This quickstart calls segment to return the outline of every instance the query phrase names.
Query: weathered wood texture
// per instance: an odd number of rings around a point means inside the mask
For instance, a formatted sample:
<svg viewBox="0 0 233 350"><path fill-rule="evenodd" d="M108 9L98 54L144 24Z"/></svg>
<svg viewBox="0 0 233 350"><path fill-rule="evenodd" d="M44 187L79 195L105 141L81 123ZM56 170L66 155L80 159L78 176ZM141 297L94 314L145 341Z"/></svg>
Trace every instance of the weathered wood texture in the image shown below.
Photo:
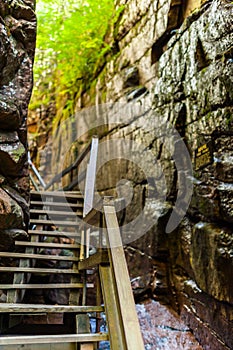
<svg viewBox="0 0 233 350"><path fill-rule="evenodd" d="M94 254L90 256L90 257L79 262L78 266L80 271L82 270L86 270L94 267L97 266L102 263L107 263L109 262L108 253L107 251L101 251Z"/></svg>
<svg viewBox="0 0 233 350"><path fill-rule="evenodd" d="M8 290L13 289L11 290L18 289L60 289L60 288L63 289L83 288L83 283L57 283L53 284L0 284L0 289ZM93 284L89 284L88 287L93 287Z"/></svg>
<svg viewBox="0 0 233 350"><path fill-rule="evenodd" d="M45 197L48 196L61 198L74 199L83 199L83 197L81 193L80 192L70 191L72 192L65 191L67 192L59 191L41 191L39 192L33 191L30 192L32 198L37 197L41 197L41 196Z"/></svg>
<svg viewBox="0 0 233 350"><path fill-rule="evenodd" d="M0 252L0 257L7 257L24 259L25 258L33 259L46 260L52 260L69 261L79 261L79 258L75 257L67 256L49 255L35 254L29 254L5 252Z"/></svg>
<svg viewBox="0 0 233 350"><path fill-rule="evenodd" d="M124 331L127 350L143 350L144 346L141 333L138 319L136 311L135 304L130 282L128 270L123 249L119 226L117 220L115 209L113 202L105 200L104 203L104 210L107 232L107 238L109 249L111 265L113 270L117 293L119 300L119 312L121 316Z"/></svg>
<svg viewBox="0 0 233 350"><path fill-rule="evenodd" d="M47 344L41 344L37 343L37 344L25 344L15 345L17 344L11 345L0 345L0 349L3 350L77 350L77 346L76 343L67 343Z"/></svg>
<svg viewBox="0 0 233 350"><path fill-rule="evenodd" d="M65 212L64 207L62 211L56 210L57 211L46 209L48 210L42 209L32 209L30 210L30 214L41 214L46 215L61 216L65 216L76 217L76 215L82 215L82 211L75 211L77 212L72 211L69 207L66 208L70 209L66 211ZM46 205L47 207L47 202Z"/></svg>
<svg viewBox="0 0 233 350"><path fill-rule="evenodd" d="M56 274L79 274L79 271L73 269L69 269L43 268L39 268L21 267L0 267L0 272L13 272L32 273L39 273L39 274L43 273L47 274L51 273Z"/></svg>
<svg viewBox="0 0 233 350"><path fill-rule="evenodd" d="M104 341L108 340L108 335L103 333L100 334L77 334L61 335L37 336L23 336L21 337L17 336L13 337L15 336L0 337L0 345L11 345L16 344L14 345L25 344L23 345L30 344L44 344L77 342L93 342Z"/></svg>
<svg viewBox="0 0 233 350"><path fill-rule="evenodd" d="M114 288L115 284L114 278L111 270L110 265L106 266L100 266L99 269L101 283L104 302L106 311L107 321L109 333L109 338L112 349L117 350L127 350L123 330L121 316L120 318L119 306L116 288Z"/></svg>
<svg viewBox="0 0 233 350"><path fill-rule="evenodd" d="M20 246L35 247L42 248L56 248L63 249L61 248L68 249L79 249L80 247L80 245L70 244L54 243L50 243L46 242L45 243L37 242L31 242L19 241L15 241L15 245Z"/></svg>
<svg viewBox="0 0 233 350"><path fill-rule="evenodd" d="M79 224L77 222L73 221L67 221L53 220L49 220L33 219L33 217L30 221L31 224L43 225L60 226L64 226L79 227Z"/></svg>
<svg viewBox="0 0 233 350"><path fill-rule="evenodd" d="M28 232L31 236L31 234L35 234L41 236L46 236L63 237L70 237L75 238L75 237L79 238L80 237L78 232L60 231L55 230L53 231L31 230L29 230Z"/></svg>
<svg viewBox="0 0 233 350"><path fill-rule="evenodd" d="M85 314L78 314L80 315L76 315L76 322L77 332L78 334L82 333L85 334L89 334L90 332L90 325L89 316ZM92 343L88 343L84 344L80 344L80 350L94 350L94 344Z"/></svg>
<svg viewBox="0 0 233 350"><path fill-rule="evenodd" d="M51 201L47 202L46 200L46 206L53 207L60 207L64 208L66 207L77 208L81 208L83 207L83 203L60 202L53 202ZM30 204L34 206L40 206L40 207L44 205L44 203L40 201L37 201L34 200L30 201Z"/></svg>
<svg viewBox="0 0 233 350"><path fill-rule="evenodd" d="M63 312L74 313L83 313L98 312L102 312L104 311L104 307L100 306L86 306L56 305L34 304L21 304L1 303L0 306L0 313L7 313L5 312L14 313L59 313Z"/></svg>

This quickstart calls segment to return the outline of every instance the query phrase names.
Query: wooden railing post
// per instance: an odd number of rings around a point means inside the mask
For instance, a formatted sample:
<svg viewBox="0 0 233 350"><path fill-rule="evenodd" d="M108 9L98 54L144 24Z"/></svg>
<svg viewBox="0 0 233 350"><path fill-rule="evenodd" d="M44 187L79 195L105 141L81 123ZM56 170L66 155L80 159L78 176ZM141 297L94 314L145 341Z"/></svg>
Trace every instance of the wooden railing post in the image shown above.
<svg viewBox="0 0 233 350"><path fill-rule="evenodd" d="M85 185L84 202L83 217L84 217L91 211L93 207L94 197L95 187L96 175L96 171L98 152L98 141L99 141L97 136L96 136L92 138L91 150L90 155L90 160L88 165L87 168L86 180Z"/></svg>
<svg viewBox="0 0 233 350"><path fill-rule="evenodd" d="M103 206L106 225L106 234L110 261L114 275L115 283L118 299L119 310L121 318L125 341L127 350L143 350L144 346L141 333L133 295L126 261L124 251L122 244L121 236L116 214L114 203L112 197L105 197Z"/></svg>

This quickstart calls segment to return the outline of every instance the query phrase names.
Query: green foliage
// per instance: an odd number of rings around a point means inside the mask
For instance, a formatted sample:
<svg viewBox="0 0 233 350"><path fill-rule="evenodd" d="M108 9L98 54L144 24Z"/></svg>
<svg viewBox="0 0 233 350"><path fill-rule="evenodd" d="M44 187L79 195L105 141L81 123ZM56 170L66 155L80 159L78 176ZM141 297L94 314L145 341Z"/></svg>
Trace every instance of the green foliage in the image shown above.
<svg viewBox="0 0 233 350"><path fill-rule="evenodd" d="M37 40L37 46L34 69L34 88L33 97L31 103L31 109L35 109L40 104L48 104L49 100L61 98L65 95L70 95L70 100L72 100L82 84L92 78L96 63L111 49L105 38L109 25L115 20L114 13L114 1L104 0L65 0L37 0L37 17L38 21ZM68 100L67 107L71 108L71 104Z"/></svg>

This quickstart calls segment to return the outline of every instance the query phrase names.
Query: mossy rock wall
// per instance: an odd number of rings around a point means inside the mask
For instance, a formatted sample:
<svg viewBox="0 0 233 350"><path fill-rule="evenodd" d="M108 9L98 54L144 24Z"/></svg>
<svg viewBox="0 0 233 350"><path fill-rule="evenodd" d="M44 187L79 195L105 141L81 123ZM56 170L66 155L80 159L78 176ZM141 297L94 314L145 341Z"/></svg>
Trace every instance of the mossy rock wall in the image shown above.
<svg viewBox="0 0 233 350"><path fill-rule="evenodd" d="M36 37L36 18L34 10L35 4L35 0L28 0L12 1L1 1L0 6L0 227L1 251L10 251L14 250L14 241L18 239L27 239L26 231L29 218L29 183L27 159L27 111L32 89L32 70ZM0 265L3 266L4 262L0 258Z"/></svg>

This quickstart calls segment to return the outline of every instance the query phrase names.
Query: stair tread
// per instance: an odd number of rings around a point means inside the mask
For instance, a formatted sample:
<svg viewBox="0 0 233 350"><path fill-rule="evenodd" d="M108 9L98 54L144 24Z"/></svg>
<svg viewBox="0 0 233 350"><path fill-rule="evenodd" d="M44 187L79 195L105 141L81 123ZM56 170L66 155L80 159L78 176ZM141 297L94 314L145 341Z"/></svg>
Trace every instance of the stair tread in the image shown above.
<svg viewBox="0 0 233 350"><path fill-rule="evenodd" d="M32 224L42 224L40 225L44 224L51 225L68 226L73 226L78 227L79 225L77 222L69 221L50 220L36 219L31 219L30 222Z"/></svg>
<svg viewBox="0 0 233 350"><path fill-rule="evenodd" d="M42 248L56 248L60 249L58 248L64 249L62 248L69 249L79 249L80 247L80 245L78 244L66 244L58 243L40 242L33 242L19 241L15 241L15 245L20 246L26 246Z"/></svg>
<svg viewBox="0 0 233 350"><path fill-rule="evenodd" d="M24 259L25 258L33 259L46 260L53 260L70 261L79 261L79 258L77 257L66 256L50 255L36 254L22 253L4 252L0 252L0 257L5 257L20 258Z"/></svg>
<svg viewBox="0 0 233 350"><path fill-rule="evenodd" d="M78 343L87 342L92 342L105 341L109 339L107 333L99 333L93 334L89 333L91 334L66 334L46 335L42 335L24 336L26 335L18 336L0 336L0 345L11 345L18 344L16 345L25 344L48 344L59 343L80 342Z"/></svg>
<svg viewBox="0 0 233 350"><path fill-rule="evenodd" d="M76 232L57 231L52 231L34 230L30 230L27 232L31 235L42 235L47 236L64 237L79 237L79 234Z"/></svg>
<svg viewBox="0 0 233 350"><path fill-rule="evenodd" d="M45 206L43 205L50 206L55 206L68 207L81 208L83 207L83 203L72 203L64 201L65 202L45 202L32 200L31 202L30 200L30 204L33 205L40 205L41 207L41 205Z"/></svg>
<svg viewBox="0 0 233 350"><path fill-rule="evenodd" d="M71 312L71 313L75 312L79 313L100 312L104 312L104 307L102 306L87 306L65 305L56 305L34 304L25 304L1 303L0 306L0 313L8 312L11 313L19 313L17 312L26 313L39 313L43 312L50 313Z"/></svg>
<svg viewBox="0 0 233 350"><path fill-rule="evenodd" d="M59 211L60 210L54 211L55 210L35 209L30 209L30 214L37 214L52 215L69 216L71 216L75 218L78 215L82 215L82 211L77 211L75 212L71 210L63 211L65 210Z"/></svg>
<svg viewBox="0 0 233 350"><path fill-rule="evenodd" d="M20 273L18 272L27 273L45 273L60 274L58 273L65 274L79 274L79 272L78 270L70 269L66 269L50 268L46 268L28 267L0 267L0 272L11 272Z"/></svg>
<svg viewBox="0 0 233 350"><path fill-rule="evenodd" d="M53 283L55 284L49 283L51 284L0 284L0 289L6 289L4 290L15 289L67 289L65 288L70 289L83 288L85 284L81 283ZM93 284L86 284L86 285L88 288L93 287Z"/></svg>
<svg viewBox="0 0 233 350"><path fill-rule="evenodd" d="M40 196L59 197L65 198L78 199L83 199L83 195L79 192L75 192L71 191L72 192L56 191L38 191L40 192L34 191L32 191L30 192L31 196Z"/></svg>

